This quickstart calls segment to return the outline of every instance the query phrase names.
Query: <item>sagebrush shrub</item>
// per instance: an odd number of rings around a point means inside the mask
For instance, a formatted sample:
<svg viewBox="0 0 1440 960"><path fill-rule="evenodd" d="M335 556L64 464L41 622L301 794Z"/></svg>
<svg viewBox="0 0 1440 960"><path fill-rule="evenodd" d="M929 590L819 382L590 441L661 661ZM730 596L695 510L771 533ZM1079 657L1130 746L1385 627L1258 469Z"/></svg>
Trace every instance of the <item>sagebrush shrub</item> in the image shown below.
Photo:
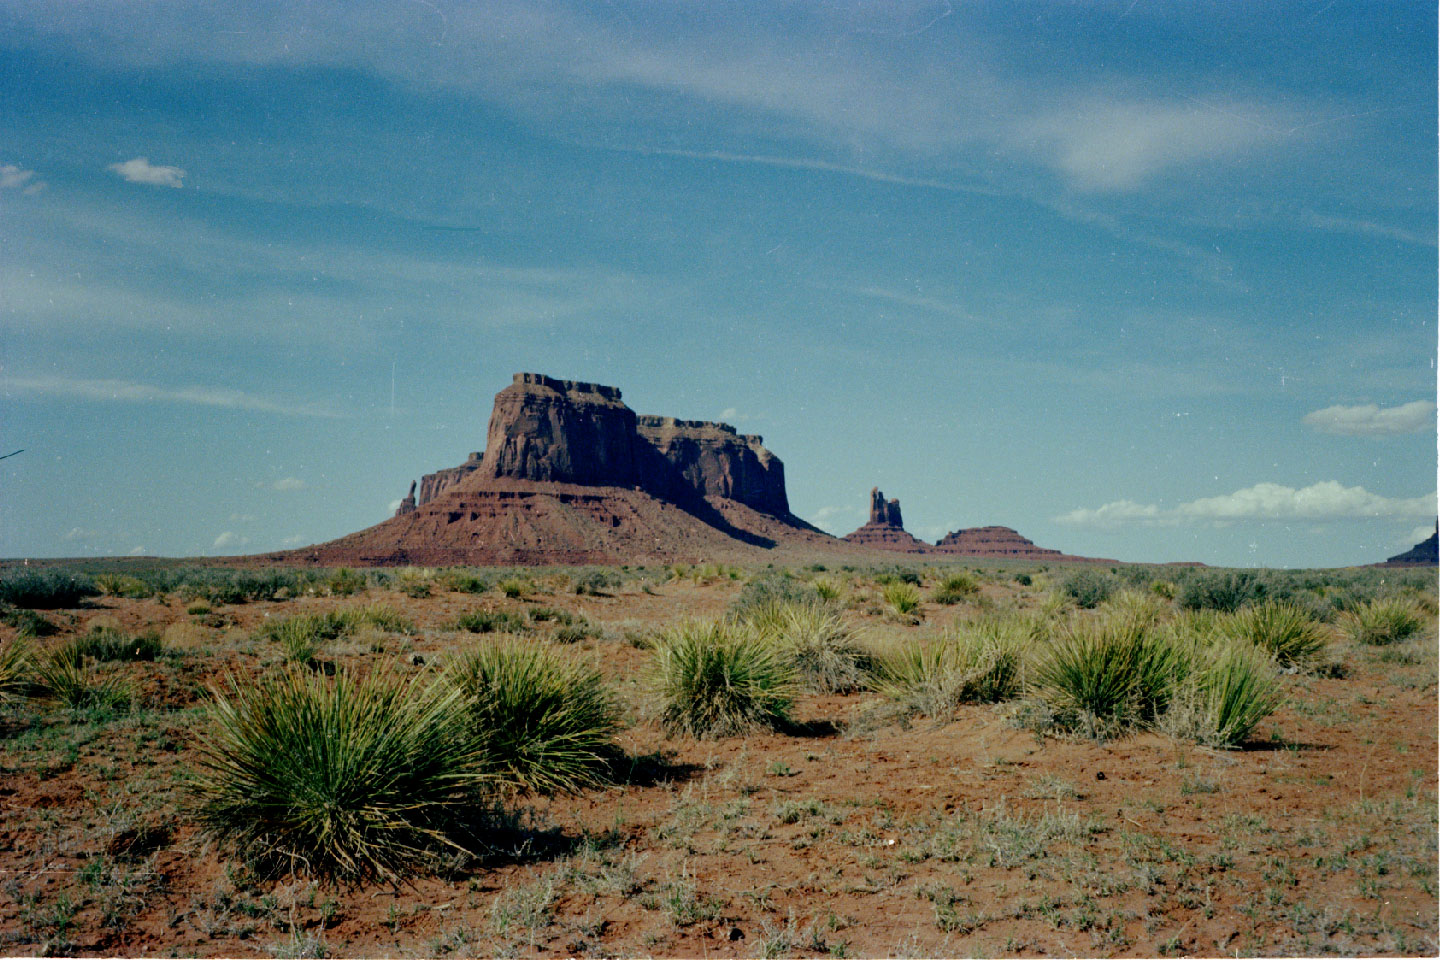
<svg viewBox="0 0 1440 960"><path fill-rule="evenodd" d="M0 578L0 603L31 609L75 608L83 599L98 595L100 591L88 577L66 573L55 570L39 571L32 570L16 573L10 573Z"/></svg>
<svg viewBox="0 0 1440 960"><path fill-rule="evenodd" d="M1118 584L1114 577L1102 571L1087 568L1078 570L1070 574L1061 585L1062 594L1074 601L1076 605L1084 609L1093 609L1106 601L1116 591Z"/></svg>
<svg viewBox="0 0 1440 960"><path fill-rule="evenodd" d="M1185 609L1207 609L1225 612L1234 612L1249 603L1256 603L1264 599L1267 593L1266 584L1254 573L1247 571L1235 571L1223 572L1194 573L1184 582L1176 601Z"/></svg>
<svg viewBox="0 0 1440 960"><path fill-rule="evenodd" d="M979 594L980 590L979 585L973 577L963 572L948 574L937 586L931 595L932 601L946 605L952 605L962 602Z"/></svg>

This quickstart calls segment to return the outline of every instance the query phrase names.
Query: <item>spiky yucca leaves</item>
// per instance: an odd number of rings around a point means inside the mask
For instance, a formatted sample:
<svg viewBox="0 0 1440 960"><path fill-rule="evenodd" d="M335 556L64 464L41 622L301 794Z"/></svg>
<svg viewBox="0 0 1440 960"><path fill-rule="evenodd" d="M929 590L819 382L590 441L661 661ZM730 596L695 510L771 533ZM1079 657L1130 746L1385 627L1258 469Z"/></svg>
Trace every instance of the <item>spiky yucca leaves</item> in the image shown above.
<svg viewBox="0 0 1440 960"><path fill-rule="evenodd" d="M444 681L403 680L384 668L361 678L343 669L332 679L290 666L253 681L230 677L224 688L215 688L210 725L200 743L195 795L198 816L206 833L242 857L267 869L290 869L347 883L378 881L399 883L421 867L437 848L454 845L445 832L449 820L489 782L477 762L477 749L460 727L460 691Z"/></svg>
<svg viewBox="0 0 1440 960"><path fill-rule="evenodd" d="M1192 674L1181 683L1168 709L1159 721L1160 728L1171 735L1186 738L1214 748L1234 748L1248 738L1258 724L1277 709L1285 700L1273 660L1263 649L1243 641L1229 641L1208 649L1195 664Z"/></svg>
<svg viewBox="0 0 1440 960"><path fill-rule="evenodd" d="M304 665L311 663L327 643L354 634L363 629L370 628L390 632L413 633L414 624L387 605L376 602L363 607L350 607L318 614L306 614L268 621L257 632L256 637L276 642L282 648L284 659L288 662Z"/></svg>
<svg viewBox="0 0 1440 960"><path fill-rule="evenodd" d="M863 687L865 673L872 661L871 651L856 636L845 622L840 612L827 604L776 601L751 609L744 621L764 639L774 643L790 658L799 682L814 693L842 693L855 691Z"/></svg>
<svg viewBox="0 0 1440 960"><path fill-rule="evenodd" d="M1326 634L1321 624L1300 607L1285 602L1269 601L1255 606L1244 607L1229 618L1229 631L1238 638L1248 641L1271 655L1282 665L1308 666L1322 659L1327 646Z"/></svg>
<svg viewBox="0 0 1440 960"><path fill-rule="evenodd" d="M22 641L17 639L0 643L0 701L12 698L21 698L28 686L28 663L30 654L28 646Z"/></svg>
<svg viewBox="0 0 1440 960"><path fill-rule="evenodd" d="M885 601L897 615L906 616L913 614L921 604L921 594L917 587L904 581L894 581L883 585L882 594Z"/></svg>
<svg viewBox="0 0 1440 960"><path fill-rule="evenodd" d="M467 735L477 742L482 769L495 779L537 793L572 792L606 783L616 751L613 741L619 710L598 672L588 665L563 658L542 645L499 641L482 645L454 663L449 673L450 681L460 692Z"/></svg>
<svg viewBox="0 0 1440 960"><path fill-rule="evenodd" d="M953 605L974 597L978 595L980 591L979 585L973 577L963 572L955 572L944 577L931 594L931 601L946 605Z"/></svg>
<svg viewBox="0 0 1440 960"><path fill-rule="evenodd" d="M663 703L661 722L668 731L702 737L724 737L760 727L778 728L787 722L795 679L793 663L775 644L767 641L753 629L741 624L691 622L672 628L656 638L653 682Z"/></svg>
<svg viewBox="0 0 1440 960"><path fill-rule="evenodd" d="M1425 626L1425 619L1419 606L1407 598L1394 597L1377 599L1365 602L1342 616L1342 627L1353 641L1369 645L1383 645L1404 641L1422 632Z"/></svg>
<svg viewBox="0 0 1440 960"><path fill-rule="evenodd" d="M77 710L119 710L128 705L133 695L132 687L114 674L103 675L95 670L80 645L71 642L36 660L33 666L34 677L45 697Z"/></svg>
<svg viewBox="0 0 1440 960"><path fill-rule="evenodd" d="M1189 673L1190 663L1183 647L1139 618L1115 615L1094 619L1074 620L1059 631L1035 668L1036 685L1063 725L1097 738L1120 733L1132 726L1152 722L1168 703L1179 681Z"/></svg>
<svg viewBox="0 0 1440 960"><path fill-rule="evenodd" d="M948 717L959 704L969 702L998 702L1017 696L1023 688L1026 669L1026 648L1033 638L1033 625L1013 618L981 620L928 641L910 639L878 658L872 671L871 688L895 702L925 716L940 718Z"/></svg>

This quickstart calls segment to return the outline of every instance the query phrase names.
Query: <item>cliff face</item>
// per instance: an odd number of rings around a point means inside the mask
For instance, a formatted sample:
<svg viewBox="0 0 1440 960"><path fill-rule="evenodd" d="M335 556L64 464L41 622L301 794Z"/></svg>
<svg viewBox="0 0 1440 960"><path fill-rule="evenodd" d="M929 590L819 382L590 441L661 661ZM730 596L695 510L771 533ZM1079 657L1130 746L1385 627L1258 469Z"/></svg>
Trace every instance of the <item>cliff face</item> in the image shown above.
<svg viewBox="0 0 1440 960"><path fill-rule="evenodd" d="M459 466L439 470L433 473L424 475L420 480L418 497L416 505L422 505L435 499L453 487L480 467L482 456L481 452L472 452L467 460Z"/></svg>
<svg viewBox="0 0 1440 960"><path fill-rule="evenodd" d="M487 478L630 487L640 486L635 415L622 401L619 389L579 381L557 380L538 374L516 373L511 385L496 395L479 473Z"/></svg>
<svg viewBox="0 0 1440 960"><path fill-rule="evenodd" d="M782 461L764 448L760 436L739 434L728 424L633 414L616 388L578 381L558 380L540 374L520 373L496 397L488 427L486 451L472 454L465 463L423 476L414 506L422 506L445 494L474 484L468 481L510 480L639 489L666 501L681 503L716 497L732 500L775 517L790 518ZM413 509L407 497L401 511Z"/></svg>
<svg viewBox="0 0 1440 960"><path fill-rule="evenodd" d="M637 418L638 435L664 462L665 468L648 472L650 492L668 499L679 499L687 495L714 496L737 501L765 513L782 516L789 513L782 462L762 446L762 438L756 435L740 435L730 425L713 422L678 420L674 418L644 415Z"/></svg>

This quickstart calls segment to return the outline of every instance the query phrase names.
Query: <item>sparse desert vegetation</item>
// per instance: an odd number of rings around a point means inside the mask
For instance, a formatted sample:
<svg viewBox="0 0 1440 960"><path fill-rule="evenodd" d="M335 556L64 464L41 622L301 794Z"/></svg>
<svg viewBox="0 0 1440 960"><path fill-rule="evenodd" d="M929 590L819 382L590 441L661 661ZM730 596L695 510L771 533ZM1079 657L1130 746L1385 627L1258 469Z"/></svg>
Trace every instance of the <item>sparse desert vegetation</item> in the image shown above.
<svg viewBox="0 0 1440 960"><path fill-rule="evenodd" d="M5 953L255 955L615 955L1434 954L1437 942L1436 603L1433 573L1384 570L1278 572L985 563L981 565L559 568L248 571L160 564L4 572L0 585L0 761L6 782L0 941Z"/></svg>

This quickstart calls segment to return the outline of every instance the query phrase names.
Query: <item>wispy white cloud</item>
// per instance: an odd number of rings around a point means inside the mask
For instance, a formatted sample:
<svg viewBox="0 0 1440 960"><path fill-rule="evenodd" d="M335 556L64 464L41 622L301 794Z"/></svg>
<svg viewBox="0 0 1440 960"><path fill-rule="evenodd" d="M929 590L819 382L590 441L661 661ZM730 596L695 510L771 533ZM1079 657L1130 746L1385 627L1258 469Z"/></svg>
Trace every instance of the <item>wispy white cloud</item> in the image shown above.
<svg viewBox="0 0 1440 960"><path fill-rule="evenodd" d="M56 376L19 376L0 379L0 391L11 394L53 397L105 402L167 402L247 410L284 415L335 418L339 415L319 405L287 402L258 396L230 388L194 386L173 388L122 380L82 379Z"/></svg>
<svg viewBox="0 0 1440 960"><path fill-rule="evenodd" d="M1392 240L1411 245L1437 247L1437 236L1433 233L1422 233L1375 220L1328 215L1308 210L1302 217L1302 222L1306 225L1331 232L1356 234Z"/></svg>
<svg viewBox="0 0 1440 960"><path fill-rule="evenodd" d="M128 182L145 185L181 188L186 171L176 166L151 164L146 157L139 157L126 161L109 164L106 168Z"/></svg>
<svg viewBox="0 0 1440 960"><path fill-rule="evenodd" d="M0 189L18 189L27 194L35 194L45 189L47 185L45 181L37 179L34 171L11 163L0 164Z"/></svg>
<svg viewBox="0 0 1440 960"><path fill-rule="evenodd" d="M1390 408L1381 408L1376 403L1351 406L1337 405L1310 412L1303 419L1303 423L1323 433L1363 436L1390 435L1434 430L1436 406L1432 401L1419 400Z"/></svg>
<svg viewBox="0 0 1440 960"><path fill-rule="evenodd" d="M297 534L282 538L280 541L281 546L289 547L301 545L305 543L307 538L302 535Z"/></svg>
<svg viewBox="0 0 1440 960"><path fill-rule="evenodd" d="M1105 96L1079 101L1053 113L1017 120L1013 132L1017 145L1036 145L1054 166L1080 188L1109 191L1131 189L1169 168L1234 159L1288 139L1298 127L1291 114L1265 102L1204 102L1190 97L1178 101L1138 100Z"/></svg>
<svg viewBox="0 0 1440 960"><path fill-rule="evenodd" d="M1319 521L1376 518L1414 518L1432 516L1436 513L1436 494L1411 498L1389 498L1370 492L1359 486L1347 487L1335 481L1324 481L1299 489L1266 481L1225 495L1193 500L1168 509L1152 504L1142 504L1128 500L1117 500L1097 508L1080 508L1056 517L1056 522L1094 526L1115 526L1135 523L1148 524L1176 524L1188 522L1299 519Z"/></svg>
<svg viewBox="0 0 1440 960"><path fill-rule="evenodd" d="M1408 548L1416 545L1427 539L1435 533L1435 525L1433 524L1416 526L1408 533L1396 537L1392 544L1399 548Z"/></svg>
<svg viewBox="0 0 1440 960"><path fill-rule="evenodd" d="M212 543L212 549L220 550L240 547L248 543L248 538L238 535L232 531L227 530L219 534Z"/></svg>
<svg viewBox="0 0 1440 960"><path fill-rule="evenodd" d="M283 492L295 491L305 489L307 485L302 479L291 476L287 476L276 480L268 486L272 489Z"/></svg>
<svg viewBox="0 0 1440 960"><path fill-rule="evenodd" d="M147 548L143 545L137 545L131 548L128 555L133 556L142 556L147 554Z"/></svg>
<svg viewBox="0 0 1440 960"><path fill-rule="evenodd" d="M98 532L77 526L68 531L60 537L64 541L71 542L94 539L100 535Z"/></svg>
<svg viewBox="0 0 1440 960"><path fill-rule="evenodd" d="M858 525L857 521L865 515L865 510L858 506L848 504L843 506L823 506L814 511L810 521L822 529L833 534L842 535L850 532Z"/></svg>

